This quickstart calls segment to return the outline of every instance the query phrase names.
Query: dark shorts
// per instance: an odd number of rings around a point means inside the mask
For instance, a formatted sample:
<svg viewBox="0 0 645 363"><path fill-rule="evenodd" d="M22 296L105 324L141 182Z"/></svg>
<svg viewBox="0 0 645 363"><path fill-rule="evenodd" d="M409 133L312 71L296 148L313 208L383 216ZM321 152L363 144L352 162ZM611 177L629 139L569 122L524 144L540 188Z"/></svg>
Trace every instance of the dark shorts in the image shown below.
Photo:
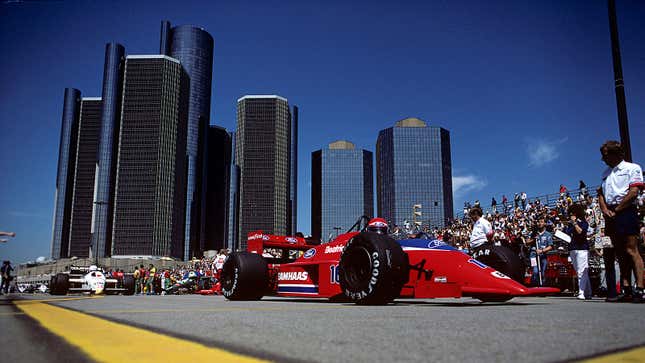
<svg viewBox="0 0 645 363"><path fill-rule="evenodd" d="M635 205L631 205L630 207L619 212L612 218L605 218L605 234L611 237L622 237L635 235L639 235L639 223L637 209ZM610 207L611 210L616 207Z"/></svg>

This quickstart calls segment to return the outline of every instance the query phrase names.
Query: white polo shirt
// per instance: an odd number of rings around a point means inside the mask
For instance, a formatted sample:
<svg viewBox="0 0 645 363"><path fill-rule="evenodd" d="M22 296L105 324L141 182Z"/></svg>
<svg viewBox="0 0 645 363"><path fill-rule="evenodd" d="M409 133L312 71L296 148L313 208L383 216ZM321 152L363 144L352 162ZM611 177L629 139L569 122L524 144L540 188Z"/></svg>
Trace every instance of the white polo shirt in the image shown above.
<svg viewBox="0 0 645 363"><path fill-rule="evenodd" d="M602 176L602 187L605 199L607 205L619 205L628 192L629 188L635 186L641 189L644 187L642 171L641 167L637 164L627 162L623 160L615 167L606 169Z"/></svg>
<svg viewBox="0 0 645 363"><path fill-rule="evenodd" d="M487 234L492 232L492 228L490 222L481 217L474 223L470 238L470 247L475 248L487 242Z"/></svg>

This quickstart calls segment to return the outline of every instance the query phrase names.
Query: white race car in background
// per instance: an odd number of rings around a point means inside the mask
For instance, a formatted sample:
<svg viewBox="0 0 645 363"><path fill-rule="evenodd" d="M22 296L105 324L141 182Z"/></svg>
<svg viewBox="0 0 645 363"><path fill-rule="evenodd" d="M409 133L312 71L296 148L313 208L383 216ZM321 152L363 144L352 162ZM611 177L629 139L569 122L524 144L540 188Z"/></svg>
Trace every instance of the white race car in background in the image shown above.
<svg viewBox="0 0 645 363"><path fill-rule="evenodd" d="M70 292L78 292L94 294L115 294L122 293L125 295L133 295L135 283L133 275L125 275L122 281L112 278L107 278L102 270L94 265L89 267L72 267L71 271L67 273L59 273L51 277L49 289L51 295L65 295Z"/></svg>

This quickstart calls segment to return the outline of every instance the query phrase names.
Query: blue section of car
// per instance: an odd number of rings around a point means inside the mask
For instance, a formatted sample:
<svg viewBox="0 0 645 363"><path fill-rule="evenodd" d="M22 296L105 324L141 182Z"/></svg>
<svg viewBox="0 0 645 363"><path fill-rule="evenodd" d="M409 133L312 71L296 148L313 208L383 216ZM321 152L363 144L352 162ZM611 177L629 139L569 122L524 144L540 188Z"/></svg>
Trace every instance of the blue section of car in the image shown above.
<svg viewBox="0 0 645 363"><path fill-rule="evenodd" d="M306 286L280 286L279 284L278 288L278 292L281 293L318 293L318 287Z"/></svg>
<svg viewBox="0 0 645 363"><path fill-rule="evenodd" d="M437 240L415 239L407 239L403 240L396 241L403 247L423 248L444 250L459 251L452 246L445 244L447 243Z"/></svg>
<svg viewBox="0 0 645 363"><path fill-rule="evenodd" d="M303 256L305 258L309 258L313 257L316 253L316 250L312 248L306 251Z"/></svg>

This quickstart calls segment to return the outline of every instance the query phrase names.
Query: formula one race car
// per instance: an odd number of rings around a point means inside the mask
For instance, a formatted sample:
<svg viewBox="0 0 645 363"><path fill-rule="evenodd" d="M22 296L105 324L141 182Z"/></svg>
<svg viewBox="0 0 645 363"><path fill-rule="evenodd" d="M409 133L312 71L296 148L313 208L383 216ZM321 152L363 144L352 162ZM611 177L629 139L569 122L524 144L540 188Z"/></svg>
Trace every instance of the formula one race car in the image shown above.
<svg viewBox="0 0 645 363"><path fill-rule="evenodd" d="M115 294L122 293L125 295L133 295L135 290L135 283L133 275L125 275L122 280L112 278L108 279L102 271L93 265L89 267L72 267L69 273L59 273L51 277L49 288L51 295L65 295L69 292L88 292L91 294Z"/></svg>
<svg viewBox="0 0 645 363"><path fill-rule="evenodd" d="M360 219L349 232L341 235L331 242L316 246L308 245L303 238L267 235L261 232L250 233L248 237L248 251L230 254L221 271L221 286L223 295L230 300L256 300L268 295L287 297L306 297L327 298L338 301L352 301L359 304L386 304L397 298L450 298L471 297L487 302L503 302L518 296L543 296L559 293L557 288L527 288L504 274L438 240L420 239L409 239L396 241L387 235L366 231Z"/></svg>

